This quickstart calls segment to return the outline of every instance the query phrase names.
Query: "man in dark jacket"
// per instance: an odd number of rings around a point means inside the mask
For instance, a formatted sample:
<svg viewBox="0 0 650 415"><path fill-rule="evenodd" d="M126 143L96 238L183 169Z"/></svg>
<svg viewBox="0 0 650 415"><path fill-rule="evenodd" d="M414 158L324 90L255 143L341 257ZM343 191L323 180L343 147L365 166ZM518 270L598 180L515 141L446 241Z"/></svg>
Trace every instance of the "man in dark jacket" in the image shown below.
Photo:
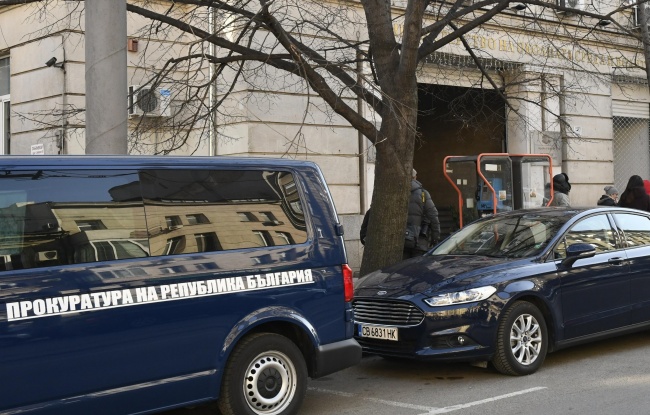
<svg viewBox="0 0 650 415"><path fill-rule="evenodd" d="M603 189L605 190L605 194L598 200L597 205L604 206L616 206L619 192L614 186L607 186Z"/></svg>
<svg viewBox="0 0 650 415"><path fill-rule="evenodd" d="M417 172L414 168L412 171L411 192L408 208L408 214L405 238L405 244L403 252L403 259L409 258L421 255L427 251L432 244L436 244L440 238L440 225L437 210L430 196L429 192L422 188L422 184L416 180L417 176Z"/></svg>

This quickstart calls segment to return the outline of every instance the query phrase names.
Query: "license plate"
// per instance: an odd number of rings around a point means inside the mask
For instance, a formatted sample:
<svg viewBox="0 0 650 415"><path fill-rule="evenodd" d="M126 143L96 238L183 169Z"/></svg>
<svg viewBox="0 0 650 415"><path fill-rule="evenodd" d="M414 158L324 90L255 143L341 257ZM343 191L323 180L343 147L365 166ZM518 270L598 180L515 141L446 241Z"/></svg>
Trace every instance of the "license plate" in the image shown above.
<svg viewBox="0 0 650 415"><path fill-rule="evenodd" d="M398 341L398 329L395 327L388 327L365 325L359 325L358 329L358 333L360 337L380 339L394 341Z"/></svg>

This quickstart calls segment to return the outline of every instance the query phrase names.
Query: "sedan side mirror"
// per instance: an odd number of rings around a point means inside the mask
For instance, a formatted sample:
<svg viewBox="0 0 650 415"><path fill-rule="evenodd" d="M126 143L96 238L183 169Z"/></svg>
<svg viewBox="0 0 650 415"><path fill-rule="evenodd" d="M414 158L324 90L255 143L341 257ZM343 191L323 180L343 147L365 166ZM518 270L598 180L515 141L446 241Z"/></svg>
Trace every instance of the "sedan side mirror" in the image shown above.
<svg viewBox="0 0 650 415"><path fill-rule="evenodd" d="M594 246L590 244L584 243L575 243L568 246L566 250L567 257L561 262L562 267L570 268L577 260L587 258L593 257L595 255L596 251Z"/></svg>

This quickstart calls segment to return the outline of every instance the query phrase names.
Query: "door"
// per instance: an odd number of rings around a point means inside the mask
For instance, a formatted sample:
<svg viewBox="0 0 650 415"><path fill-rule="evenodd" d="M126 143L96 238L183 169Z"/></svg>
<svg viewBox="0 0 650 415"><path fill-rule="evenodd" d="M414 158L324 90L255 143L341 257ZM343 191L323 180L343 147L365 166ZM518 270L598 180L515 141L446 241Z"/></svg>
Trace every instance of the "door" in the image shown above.
<svg viewBox="0 0 650 415"><path fill-rule="evenodd" d="M0 410L42 402L48 402L122 386L125 378L135 382L140 375L133 368L152 355L135 346L131 333L148 340L125 314L139 307L113 308L118 298L102 297L101 293L112 292L122 294L149 258L144 207L139 191L137 170L78 170L59 168L55 169L3 170L0 185L0 350L0 379L14 379L4 383ZM119 271L118 278L110 278L113 271ZM126 264L115 259L130 260Z"/></svg>
<svg viewBox="0 0 650 415"><path fill-rule="evenodd" d="M556 258L566 258L566 246L576 243L589 243L597 249L594 257L578 260L569 268L564 268L558 261L558 269L561 279L561 295L565 340L617 328L628 324L630 303L630 279L628 275L629 269L625 252L618 242L618 237L606 214L587 217L578 222L567 231L563 240L555 249Z"/></svg>
<svg viewBox="0 0 650 415"><path fill-rule="evenodd" d="M639 214L627 213L615 213L614 218L617 226L623 233L626 245L626 253L629 261L630 273L631 295L632 310L630 324L650 321L650 217L639 213Z"/></svg>

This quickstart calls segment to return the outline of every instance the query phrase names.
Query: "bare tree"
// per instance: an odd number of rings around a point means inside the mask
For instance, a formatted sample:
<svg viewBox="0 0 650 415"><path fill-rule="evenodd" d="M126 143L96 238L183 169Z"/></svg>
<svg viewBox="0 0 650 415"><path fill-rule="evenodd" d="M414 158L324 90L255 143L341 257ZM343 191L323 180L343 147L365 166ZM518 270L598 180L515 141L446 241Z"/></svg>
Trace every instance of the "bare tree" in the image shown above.
<svg viewBox="0 0 650 415"><path fill-rule="evenodd" d="M622 23L619 32L602 30L602 21L616 21L634 4L616 5L601 11L594 8L580 10L538 0L521 0L514 8L527 11L518 15L509 0L455 0L450 2L426 0L334 0L316 1L294 0L176 0L172 2L128 1L127 12L147 19L151 23L142 27L142 36L162 38L184 45L180 53L152 69L144 61L142 67L148 74L148 85L157 86L173 80L179 92L180 110L172 125L164 125L165 121L145 121L137 131L139 140L131 140L131 151L144 151L153 143L145 138L152 132L174 126L174 131L155 143L157 152L168 152L187 144L198 145L220 119L219 126L232 117L230 97L237 85L247 85L249 90L259 87L308 91L310 103L304 114L305 122L318 110L327 117L340 117L370 140L377 153L371 216L361 270L362 274L401 260L414 150L417 139L418 95L418 74L426 63L442 66L450 45L464 51L465 64L480 74L477 87L496 91L504 99L511 114L519 114L521 105L532 100L527 95L510 93L524 83L535 83L543 86L545 98L533 101L544 112L562 122L559 105L548 105L549 97L561 97L571 86L561 82L548 82L558 71L546 75L544 68L552 66L607 77L611 75L598 70L604 55L584 50L585 59L575 59L584 42L606 42L608 37L631 35ZM528 65L538 68L536 78L511 70L473 34L487 26L498 29L507 34L493 50L514 48L521 53ZM547 39L544 49L518 42L516 32L530 30ZM0 0L0 5L42 3L47 0ZM304 147L298 132L291 143L289 152ZM570 25L562 21L565 14L575 16ZM522 113L521 123L530 122L530 117ZM216 84L224 86L217 92L210 88ZM610 59L624 59L618 55Z"/></svg>

